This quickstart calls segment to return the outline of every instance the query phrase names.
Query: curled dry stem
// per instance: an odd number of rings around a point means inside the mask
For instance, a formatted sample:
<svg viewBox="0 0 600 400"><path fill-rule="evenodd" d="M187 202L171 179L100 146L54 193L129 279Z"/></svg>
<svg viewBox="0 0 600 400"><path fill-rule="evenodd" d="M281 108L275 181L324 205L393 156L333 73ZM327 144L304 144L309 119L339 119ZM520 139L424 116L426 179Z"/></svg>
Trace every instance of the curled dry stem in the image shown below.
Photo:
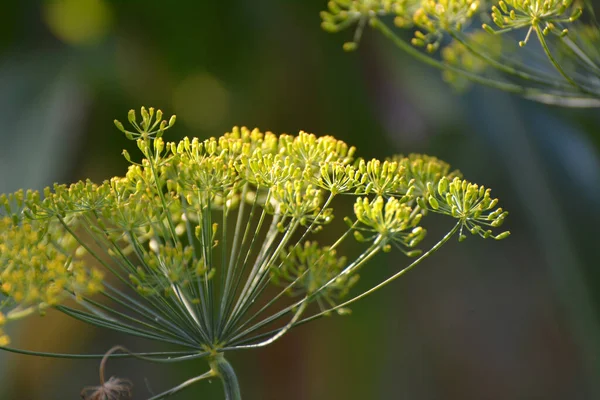
<svg viewBox="0 0 600 400"><path fill-rule="evenodd" d="M111 354L117 351L122 351L131 354L131 352L122 346L113 346L104 356L101 361L99 370L100 386L89 386L84 388L81 393L81 398L85 400L127 400L132 399L132 389L133 385L131 381L113 376L106 380L104 372L107 361Z"/></svg>

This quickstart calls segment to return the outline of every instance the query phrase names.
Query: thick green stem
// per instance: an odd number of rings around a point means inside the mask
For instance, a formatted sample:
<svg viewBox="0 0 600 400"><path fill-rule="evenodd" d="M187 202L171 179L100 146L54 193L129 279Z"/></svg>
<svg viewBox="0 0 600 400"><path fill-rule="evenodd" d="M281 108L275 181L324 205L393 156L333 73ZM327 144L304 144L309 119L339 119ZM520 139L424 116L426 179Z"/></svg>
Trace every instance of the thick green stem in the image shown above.
<svg viewBox="0 0 600 400"><path fill-rule="evenodd" d="M210 362L211 369L219 376L223 383L225 396L225 400L241 400L241 393L237 377L233 368L229 362L225 358L222 354L217 354Z"/></svg>

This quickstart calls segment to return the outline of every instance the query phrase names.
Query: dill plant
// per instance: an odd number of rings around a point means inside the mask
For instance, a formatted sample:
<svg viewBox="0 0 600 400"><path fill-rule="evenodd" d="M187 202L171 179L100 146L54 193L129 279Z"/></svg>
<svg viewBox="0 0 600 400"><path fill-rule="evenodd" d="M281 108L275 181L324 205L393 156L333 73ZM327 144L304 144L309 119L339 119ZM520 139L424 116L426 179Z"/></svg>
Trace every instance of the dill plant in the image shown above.
<svg viewBox="0 0 600 400"><path fill-rule="evenodd" d="M130 165L125 175L97 184L87 181L47 188L44 192L21 191L0 197L0 286L2 293L0 326L52 308L87 324L173 345L175 351L135 353L117 346L104 355L44 353L12 348L7 334L0 331L0 347L11 352L52 357L102 358L99 386L85 388L82 397L93 400L113 400L131 397L131 382L118 378L104 379L104 365L109 357L135 357L146 361L170 363L205 357L209 371L150 398L154 400L171 396L203 378L221 378L226 399L241 399L237 377L226 357L232 351L261 348L273 343L296 326L330 314L347 314L349 305L392 282L430 256L453 237L463 240L469 235L502 240L509 232L492 232L501 225L507 214L486 188L463 179L460 173L438 158L422 155L395 156L384 161L354 158L355 148L330 136L319 137L302 131L296 136L236 128L218 138L203 140L185 138L176 144L163 141L163 134L175 123L175 116L165 121L160 110L142 108L140 121L132 109L128 117L132 129L115 120L116 126L140 148L139 158L123 152ZM349 296L361 270L375 254L393 250L413 260L367 291ZM425 252L418 248L426 233L422 218L437 213L455 220L453 227ZM335 217L343 217L348 229L328 243L316 243L315 238ZM350 259L339 253L341 242L358 241L362 252ZM337 203L341 196L355 196L354 210L350 215L341 215Z"/></svg>
<svg viewBox="0 0 600 400"><path fill-rule="evenodd" d="M322 26L326 31L337 32L355 26L353 39L344 44L344 50L351 51L356 49L366 26L370 26L392 41L399 49L427 64L443 71L444 79L460 89L464 89L470 81L521 95L529 99L549 104L576 107L600 107L600 25L597 21L591 1L553 0L330 0L326 10L321 12Z"/></svg>

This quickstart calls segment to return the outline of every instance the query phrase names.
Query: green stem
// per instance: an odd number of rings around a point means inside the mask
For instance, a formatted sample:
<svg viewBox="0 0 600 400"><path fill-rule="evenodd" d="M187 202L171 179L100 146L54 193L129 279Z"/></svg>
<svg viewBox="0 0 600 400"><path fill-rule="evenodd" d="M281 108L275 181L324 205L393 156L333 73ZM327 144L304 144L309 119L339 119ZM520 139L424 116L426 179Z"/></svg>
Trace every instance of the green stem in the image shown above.
<svg viewBox="0 0 600 400"><path fill-rule="evenodd" d="M331 312L347 306L378 290L409 271L443 246L460 228L462 222L458 221L454 226L444 237L431 248L408 266L365 292L349 300L338 305L322 311L318 313L295 322L292 324L291 328L295 327L330 314ZM251 338L241 339L252 331L250 330L241 334L230 340L231 346L223 349L229 351L244 348L243 345L272 335L278 333L283 328L279 328L268 332L260 334ZM289 311L288 307L278 314L282 314ZM329 284L329 283L318 289L321 290Z"/></svg>
<svg viewBox="0 0 600 400"><path fill-rule="evenodd" d="M424 63L441 70L448 70L458 74L476 83L504 91L519 94L527 98L551 104L559 104L568 105L571 98L577 104L582 100L587 100L568 93L544 91L532 88L528 88L509 83L497 81L478 75L463 70L441 62L433 58L428 56L404 41L398 36L387 26L377 18L372 18L370 21L372 27L379 30L382 34L391 40L399 48ZM597 94L588 91L575 86L578 89L589 96L597 98ZM597 103L592 100L589 104L583 103L578 106L589 107L597 106Z"/></svg>
<svg viewBox="0 0 600 400"><path fill-rule="evenodd" d="M190 379L164 392L154 396L147 400L157 400L167 398L178 392L179 392L197 382L206 379L216 376L216 374L212 369L202 375Z"/></svg>
<svg viewBox="0 0 600 400"><path fill-rule="evenodd" d="M241 400L241 393L237 377L233 368L229 362L225 358L220 352L210 361L211 370L222 380L224 388L225 400Z"/></svg>
<svg viewBox="0 0 600 400"><path fill-rule="evenodd" d="M423 53L397 36L390 28L377 18L372 18L370 22L372 27L379 30L383 35L392 40L395 45L418 60L441 70L448 70L463 76L468 79L474 82L512 93L527 94L530 92L539 92L535 90L529 90L523 87L516 85L492 80L463 70L441 62Z"/></svg>
<svg viewBox="0 0 600 400"><path fill-rule="evenodd" d="M598 94L593 92L582 86L570 77L558 62L553 55L550 50L541 29L537 24L532 28L534 28L544 52L553 66L568 83L572 85L583 93L594 96L598 96Z"/></svg>
<svg viewBox="0 0 600 400"><path fill-rule="evenodd" d="M374 292L385 286L394 280L408 272L421 262L432 254L445 244L458 230L462 224L459 221L445 236L428 251L420 256L420 257L408 266L377 285L357 296L326 311L330 312L349 305L358 300L369 295Z"/></svg>
<svg viewBox="0 0 600 400"><path fill-rule="evenodd" d="M492 67L505 73L515 76L524 80L565 90L571 89L571 87L564 88L566 87L559 82L554 81L541 78L542 77L535 76L522 70L518 70L505 63L500 62L486 54L479 51L465 40L462 37L459 32L449 31L451 37L461 44L474 55L490 65ZM525 66L519 66L524 70Z"/></svg>
<svg viewBox="0 0 600 400"><path fill-rule="evenodd" d="M209 354L206 352L198 353L187 351L178 351L176 352L155 352L133 353L127 353L111 354L109 358L137 358L153 362L177 362L191 360L204 357ZM59 353L41 352L8 347L0 347L0 350L18 354L31 356L52 358L75 359L103 359L107 354L79 354ZM155 358L160 356L162 358Z"/></svg>
<svg viewBox="0 0 600 400"><path fill-rule="evenodd" d="M564 36L563 41L572 52L590 68L597 74L600 72L600 66L595 63L591 58L587 56L583 50L572 40L568 36Z"/></svg>

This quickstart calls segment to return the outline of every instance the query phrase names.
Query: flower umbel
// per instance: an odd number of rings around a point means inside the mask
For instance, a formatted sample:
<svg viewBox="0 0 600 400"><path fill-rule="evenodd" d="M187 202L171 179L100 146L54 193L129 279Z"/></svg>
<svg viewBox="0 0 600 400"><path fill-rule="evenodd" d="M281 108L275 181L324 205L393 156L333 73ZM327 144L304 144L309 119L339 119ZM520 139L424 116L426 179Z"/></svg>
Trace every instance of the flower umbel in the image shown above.
<svg viewBox="0 0 600 400"><path fill-rule="evenodd" d="M332 313L347 314L349 305L402 275L439 249L453 234L464 227L484 237L493 235L481 226L498 226L506 215L489 196L489 190L460 179L450 166L437 158L414 154L385 161L354 159L355 148L330 136L319 137L302 131L296 136L236 128L220 137L206 140L184 139L177 143L165 142L161 136L173 124L162 121L162 111L142 108L142 121L136 121L134 111L129 114L135 133L115 124L138 146L143 158L138 162L123 153L131 164L125 175L97 184L88 181L56 186L43 192L20 192L0 198L0 287L5 298L0 304L0 328L7 322L51 308L84 322L126 334L178 346L178 352L127 354L155 362L174 362L207 356L210 371L152 398L164 398L199 380L219 376L224 382L227 399L239 399L239 389L232 367L223 356L230 351L262 347L274 342L297 325ZM360 272L376 254L396 248L409 257L421 256L374 288L348 299ZM428 209L457 219L455 227L426 253L418 248L427 232L422 223ZM89 399L117 399L130 397L129 382L101 376L101 385L85 393ZM339 205L343 196L356 196L354 211L342 216L348 228L336 237L319 244L316 240L344 208ZM358 240L354 257L341 256L342 244L353 237ZM0 330L0 346L8 346L9 338Z"/></svg>
<svg viewBox="0 0 600 400"><path fill-rule="evenodd" d="M468 81L519 94L529 99L551 104L576 107L600 107L600 57L598 53L600 28L590 5L586 4L592 20L586 24L575 23L583 13L581 5L570 0L498 0L490 3L477 0L395 0L385 1L363 0L338 0L329 2L328 10L321 13L323 28L330 32L337 32L357 24L353 40L344 44L344 50L355 50L366 25L380 32L401 50L419 60L443 71L445 79L460 89L465 88ZM512 40L507 34L504 40L485 39L485 33L498 35L524 28L528 29L525 37L517 43L523 48L533 33L539 41L548 65L537 65L539 49L533 49L529 52L514 52L503 43ZM396 31L407 29L415 30L412 39L406 41L406 35ZM436 54L438 49L442 49L442 61ZM491 18L497 29L488 26ZM557 80L556 72L563 78ZM567 36L569 28L574 32Z"/></svg>
<svg viewBox="0 0 600 400"><path fill-rule="evenodd" d="M580 17L582 13L582 9L577 7L571 10L572 0L500 0L497 6L493 6L491 16L495 24L504 32L510 30L524 28L528 28L527 34L524 40L518 43L523 46L528 42L531 32L535 29L541 27L543 34L553 33L563 36L568 33L568 29L558 29L556 24L573 22ZM493 29L484 24L484 29L494 33ZM567 12L571 15L566 16Z"/></svg>
<svg viewBox="0 0 600 400"><path fill-rule="evenodd" d="M496 228L502 225L508 213L501 208L497 208L498 200L491 198L491 190L455 177L451 182L444 176L437 185L437 190L435 190L433 184L429 184L429 194L425 201L421 198L419 203L423 209L429 209L434 212L449 215L459 220L461 224L459 235L459 240L463 240L467 237L463 233L463 227L474 235L478 235L484 238L491 237L498 240L505 238L509 235L508 231L494 235L490 228Z"/></svg>

